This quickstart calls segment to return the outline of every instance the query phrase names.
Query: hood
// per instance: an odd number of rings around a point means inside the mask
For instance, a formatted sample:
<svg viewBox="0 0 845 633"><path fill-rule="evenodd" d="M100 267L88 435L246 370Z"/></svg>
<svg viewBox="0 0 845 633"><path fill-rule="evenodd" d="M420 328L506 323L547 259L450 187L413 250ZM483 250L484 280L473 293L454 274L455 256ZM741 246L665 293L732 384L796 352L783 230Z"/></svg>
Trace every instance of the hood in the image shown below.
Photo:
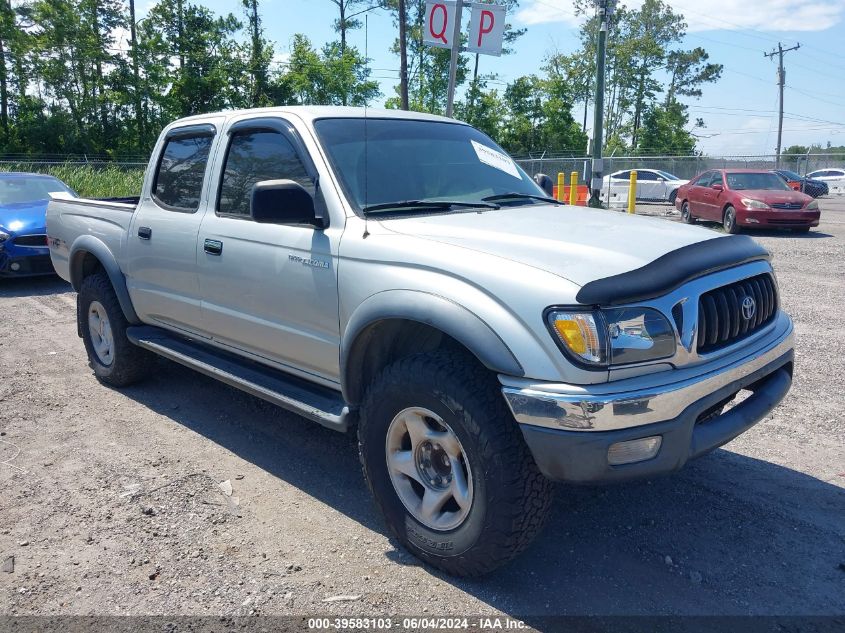
<svg viewBox="0 0 845 633"><path fill-rule="evenodd" d="M23 234L45 232L46 228L46 210L49 200L40 200L31 202L0 205L0 227L9 232L16 234Z"/></svg>
<svg viewBox="0 0 845 633"><path fill-rule="evenodd" d="M721 237L712 231L659 219L630 215L614 211L551 205L502 208L498 210L382 220L380 225L392 232L440 242L522 263L555 274L581 286L589 282L640 268L667 253L691 244Z"/></svg>
<svg viewBox="0 0 845 633"><path fill-rule="evenodd" d="M739 196L758 200L770 205L773 204L799 203L803 206L808 202L812 200L812 197L799 191L792 190L788 191L778 190L732 190Z"/></svg>

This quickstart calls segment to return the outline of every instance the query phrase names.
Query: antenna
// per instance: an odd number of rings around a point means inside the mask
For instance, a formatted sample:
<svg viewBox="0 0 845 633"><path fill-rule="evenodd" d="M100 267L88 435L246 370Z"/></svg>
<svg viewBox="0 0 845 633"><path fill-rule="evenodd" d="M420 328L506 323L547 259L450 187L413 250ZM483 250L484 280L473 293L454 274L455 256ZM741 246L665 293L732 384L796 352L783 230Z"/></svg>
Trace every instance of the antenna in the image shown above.
<svg viewBox="0 0 845 633"><path fill-rule="evenodd" d="M364 209L368 206L368 136L367 122L368 116L368 99L365 91L364 98L364 190ZM368 77L370 68L368 53L368 23L369 13L365 13L365 61ZM365 224L363 238L365 239L369 236L368 225L368 219L365 211L364 216Z"/></svg>

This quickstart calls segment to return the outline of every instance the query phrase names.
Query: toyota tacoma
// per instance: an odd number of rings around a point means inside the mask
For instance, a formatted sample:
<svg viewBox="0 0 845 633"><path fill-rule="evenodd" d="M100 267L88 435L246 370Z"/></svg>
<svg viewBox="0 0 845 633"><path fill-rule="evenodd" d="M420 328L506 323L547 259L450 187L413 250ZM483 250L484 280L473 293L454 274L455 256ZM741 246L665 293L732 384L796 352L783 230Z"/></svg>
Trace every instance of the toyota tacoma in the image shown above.
<svg viewBox="0 0 845 633"><path fill-rule="evenodd" d="M300 107L225 112L181 119L165 128L155 147L138 200L53 199L47 211L48 242L54 267L78 292L78 329L97 379L118 388L145 378L160 355L339 431L356 430L364 476L387 524L402 544L424 561L455 575L480 575L521 553L541 528L551 503L552 481L600 483L667 474L736 437L767 415L789 391L793 367L793 325L782 307L768 252L751 239L657 219L563 205L547 196L488 136L458 121L416 113L325 107Z"/></svg>

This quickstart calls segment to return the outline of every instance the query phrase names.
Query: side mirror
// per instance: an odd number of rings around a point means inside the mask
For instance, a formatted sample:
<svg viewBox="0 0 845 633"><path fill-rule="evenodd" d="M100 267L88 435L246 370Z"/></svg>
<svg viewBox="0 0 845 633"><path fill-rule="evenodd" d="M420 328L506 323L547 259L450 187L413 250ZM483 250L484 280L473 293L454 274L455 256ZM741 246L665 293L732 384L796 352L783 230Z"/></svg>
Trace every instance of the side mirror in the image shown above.
<svg viewBox="0 0 845 633"><path fill-rule="evenodd" d="M547 175L542 173L537 173L533 178L536 184L540 186L548 197L553 197L554 193L554 183L551 177Z"/></svg>
<svg viewBox="0 0 845 633"><path fill-rule="evenodd" d="M313 197L299 184L291 180L269 180L256 183L252 188L250 211L252 219L257 223L278 224L305 224L325 228L324 218L316 216Z"/></svg>
<svg viewBox="0 0 845 633"><path fill-rule="evenodd" d="M714 184L710 187L714 190L718 191L722 191L724 190L724 186L721 184Z"/></svg>

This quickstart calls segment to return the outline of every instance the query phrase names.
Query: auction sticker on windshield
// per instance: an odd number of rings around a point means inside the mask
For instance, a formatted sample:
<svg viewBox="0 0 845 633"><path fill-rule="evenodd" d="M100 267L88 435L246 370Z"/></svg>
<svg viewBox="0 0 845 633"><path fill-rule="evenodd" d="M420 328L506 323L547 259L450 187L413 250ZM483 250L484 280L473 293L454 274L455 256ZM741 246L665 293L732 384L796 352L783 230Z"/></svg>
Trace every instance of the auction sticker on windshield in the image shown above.
<svg viewBox="0 0 845 633"><path fill-rule="evenodd" d="M474 149L480 161L485 164L500 170L511 175L517 179L521 179L519 172L517 167L511 158L504 154L477 142L475 140L471 140Z"/></svg>

